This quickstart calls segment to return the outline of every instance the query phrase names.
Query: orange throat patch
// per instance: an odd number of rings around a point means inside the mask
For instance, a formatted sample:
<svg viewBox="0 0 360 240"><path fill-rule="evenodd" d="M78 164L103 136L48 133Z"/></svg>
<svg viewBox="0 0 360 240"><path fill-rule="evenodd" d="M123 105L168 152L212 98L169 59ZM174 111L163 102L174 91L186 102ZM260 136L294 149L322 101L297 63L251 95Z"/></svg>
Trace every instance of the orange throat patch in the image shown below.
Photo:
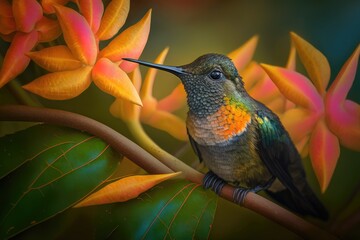
<svg viewBox="0 0 360 240"><path fill-rule="evenodd" d="M226 104L228 105L221 106L217 112L213 115L216 115L216 118L211 121L211 125L214 125L213 131L216 136L220 139L224 141L228 140L233 137L239 135L245 131L248 125L251 121L251 117L248 111L240 106L232 104Z"/></svg>
<svg viewBox="0 0 360 240"><path fill-rule="evenodd" d="M233 137L238 136L245 132L248 126L251 122L251 115L250 113L243 104L232 102L226 98L225 99L226 104L222 106L213 114L201 119L193 117L188 117L187 121L187 125L189 133L194 140L200 144L207 145L213 145L225 142L229 140Z"/></svg>

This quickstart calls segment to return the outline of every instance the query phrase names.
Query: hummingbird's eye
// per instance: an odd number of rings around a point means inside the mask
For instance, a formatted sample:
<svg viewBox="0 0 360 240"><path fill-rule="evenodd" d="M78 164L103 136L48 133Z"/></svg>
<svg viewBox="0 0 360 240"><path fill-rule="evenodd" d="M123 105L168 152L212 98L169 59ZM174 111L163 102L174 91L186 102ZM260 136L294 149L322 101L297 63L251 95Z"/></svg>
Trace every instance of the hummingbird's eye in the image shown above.
<svg viewBox="0 0 360 240"><path fill-rule="evenodd" d="M223 77L223 73L221 71L217 70L214 70L209 74L210 78L214 79L212 80L217 80L222 78Z"/></svg>

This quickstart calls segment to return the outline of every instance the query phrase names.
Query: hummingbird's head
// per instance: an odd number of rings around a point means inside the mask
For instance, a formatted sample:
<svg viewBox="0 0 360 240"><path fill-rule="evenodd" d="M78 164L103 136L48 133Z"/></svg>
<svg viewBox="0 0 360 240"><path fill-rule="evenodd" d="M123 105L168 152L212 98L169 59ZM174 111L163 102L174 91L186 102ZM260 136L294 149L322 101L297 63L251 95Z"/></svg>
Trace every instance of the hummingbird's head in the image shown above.
<svg viewBox="0 0 360 240"><path fill-rule="evenodd" d="M244 90L242 80L237 71L232 61L227 56L219 54L207 54L202 56L201 56L191 63L181 66L169 66L151 63L132 59L124 58L124 60L135 62L147 66L152 67L172 73L179 77L181 80L187 93L188 103L191 113L201 116L206 116L215 112L220 106L224 104L224 98L231 98L237 92L243 92Z"/></svg>

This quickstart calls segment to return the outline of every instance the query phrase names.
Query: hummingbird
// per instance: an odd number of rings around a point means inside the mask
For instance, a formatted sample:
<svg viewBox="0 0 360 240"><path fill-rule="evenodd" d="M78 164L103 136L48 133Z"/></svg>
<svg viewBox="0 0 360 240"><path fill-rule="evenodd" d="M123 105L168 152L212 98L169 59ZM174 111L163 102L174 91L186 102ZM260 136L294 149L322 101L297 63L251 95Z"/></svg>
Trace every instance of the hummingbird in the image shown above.
<svg viewBox="0 0 360 240"><path fill-rule="evenodd" d="M199 160L204 162L209 171L204 177L203 184L205 188L212 188L218 195L226 183L232 185L236 188L233 197L235 201L242 204L248 191L256 192L264 190L273 198L291 210L302 215L310 215L324 220L328 219L328 212L312 190L307 181L301 158L290 137L277 115L264 105L250 96L245 89L243 81L232 61L225 55L212 53L201 56L191 63L180 66L167 66L129 58L122 59L169 72L177 76L181 81L187 94L187 102L189 110L187 115L186 124L189 139L192 147Z"/></svg>

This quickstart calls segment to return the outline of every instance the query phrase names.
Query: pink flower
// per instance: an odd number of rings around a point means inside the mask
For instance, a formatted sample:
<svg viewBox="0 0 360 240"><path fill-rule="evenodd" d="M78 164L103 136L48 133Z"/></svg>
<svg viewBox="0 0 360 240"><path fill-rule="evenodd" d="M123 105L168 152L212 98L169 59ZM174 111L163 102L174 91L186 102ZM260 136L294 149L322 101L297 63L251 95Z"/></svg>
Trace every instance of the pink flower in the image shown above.
<svg viewBox="0 0 360 240"><path fill-rule="evenodd" d="M324 55L309 43L294 33L291 33L292 40L295 46L301 60L309 76L309 78L293 70L262 64L263 68L284 96L296 105L295 107L288 109L280 116L284 125L289 132L293 140L306 156L308 151L309 152L313 167L323 192L327 189L336 166L340 153L339 143L353 150L360 151L360 107L358 103L345 99L348 93L354 80L360 51L359 45L344 65L336 78L330 87L326 91L330 78L330 67L328 62Z"/></svg>

